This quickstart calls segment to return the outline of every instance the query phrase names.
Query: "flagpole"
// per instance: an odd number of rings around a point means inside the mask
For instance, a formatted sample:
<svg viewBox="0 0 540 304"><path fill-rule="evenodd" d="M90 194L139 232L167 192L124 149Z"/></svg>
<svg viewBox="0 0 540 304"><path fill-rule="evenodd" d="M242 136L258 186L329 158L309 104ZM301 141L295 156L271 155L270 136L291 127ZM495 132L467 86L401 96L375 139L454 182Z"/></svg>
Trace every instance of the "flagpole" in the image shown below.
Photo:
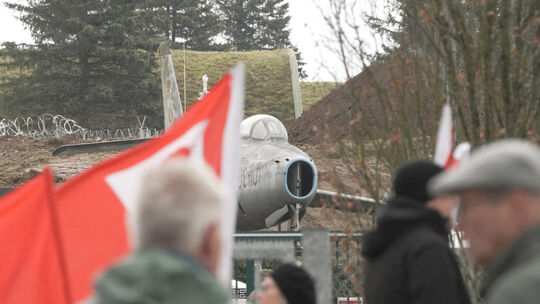
<svg viewBox="0 0 540 304"><path fill-rule="evenodd" d="M184 113L187 109L187 105L186 88L186 59L185 44L185 40L183 43L183 60L184 62L183 67L183 71L184 93Z"/></svg>
<svg viewBox="0 0 540 304"><path fill-rule="evenodd" d="M42 173L46 174L46 189L47 203L50 214L52 229L54 236L58 254L59 258L60 268L64 285L64 291L66 302L70 304L72 301L71 291L68 277L66 264L67 265L61 238L59 221L58 220L56 208L53 201L53 193L52 193L54 185L52 177L52 173L50 167L45 167Z"/></svg>

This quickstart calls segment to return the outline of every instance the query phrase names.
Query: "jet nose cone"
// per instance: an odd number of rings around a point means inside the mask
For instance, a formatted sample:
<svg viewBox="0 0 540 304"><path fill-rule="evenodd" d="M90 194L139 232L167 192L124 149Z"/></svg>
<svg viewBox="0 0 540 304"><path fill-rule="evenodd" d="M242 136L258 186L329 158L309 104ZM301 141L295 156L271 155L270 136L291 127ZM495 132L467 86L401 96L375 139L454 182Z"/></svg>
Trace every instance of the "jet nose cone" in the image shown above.
<svg viewBox="0 0 540 304"><path fill-rule="evenodd" d="M317 175L315 167L311 161L306 159L292 159L287 165L285 172L285 181L288 194L297 202L303 202L304 199L307 204L310 198L314 195L317 185Z"/></svg>

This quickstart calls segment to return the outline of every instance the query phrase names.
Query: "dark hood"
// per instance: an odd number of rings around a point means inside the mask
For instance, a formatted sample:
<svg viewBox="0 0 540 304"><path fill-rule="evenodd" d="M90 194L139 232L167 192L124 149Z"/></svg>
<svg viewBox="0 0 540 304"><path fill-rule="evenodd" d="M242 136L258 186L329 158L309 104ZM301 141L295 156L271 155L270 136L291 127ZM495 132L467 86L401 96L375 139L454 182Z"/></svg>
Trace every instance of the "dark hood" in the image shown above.
<svg viewBox="0 0 540 304"><path fill-rule="evenodd" d="M420 227L425 227L432 230L446 239L448 238L446 227L446 219L442 218L437 211L425 207L424 205L420 203L405 197L393 197L388 203L386 207L377 216L377 228L369 233L364 237L362 249L362 255L368 259L373 259L381 254L392 244L407 232Z"/></svg>

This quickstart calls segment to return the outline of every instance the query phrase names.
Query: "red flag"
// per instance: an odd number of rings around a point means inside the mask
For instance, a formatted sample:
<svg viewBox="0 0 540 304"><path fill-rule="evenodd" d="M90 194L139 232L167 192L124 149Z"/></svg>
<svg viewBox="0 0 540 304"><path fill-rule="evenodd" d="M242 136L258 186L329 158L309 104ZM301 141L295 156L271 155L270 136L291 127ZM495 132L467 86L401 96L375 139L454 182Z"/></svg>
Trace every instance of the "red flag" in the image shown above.
<svg viewBox="0 0 540 304"><path fill-rule="evenodd" d="M44 172L14 191L3 197L0 201L0 260L3 264L0 268L0 303L69 303L69 289L67 285L57 224L54 209L54 205L51 200L53 186L52 177L50 169L46 168Z"/></svg>
<svg viewBox="0 0 540 304"><path fill-rule="evenodd" d="M65 247L68 276L74 300L78 301L90 295L96 273L130 251L126 226L126 214L133 210L140 186L141 178L148 169L158 166L173 155L186 155L206 161L235 194L239 178L239 125L243 115L243 65L233 69L201 100L195 104L173 125L161 136L103 162L63 184L55 193ZM230 258L232 254L232 237L236 220L236 197L231 197L224 209L226 213L222 221L224 252L220 266L222 279L230 278Z"/></svg>

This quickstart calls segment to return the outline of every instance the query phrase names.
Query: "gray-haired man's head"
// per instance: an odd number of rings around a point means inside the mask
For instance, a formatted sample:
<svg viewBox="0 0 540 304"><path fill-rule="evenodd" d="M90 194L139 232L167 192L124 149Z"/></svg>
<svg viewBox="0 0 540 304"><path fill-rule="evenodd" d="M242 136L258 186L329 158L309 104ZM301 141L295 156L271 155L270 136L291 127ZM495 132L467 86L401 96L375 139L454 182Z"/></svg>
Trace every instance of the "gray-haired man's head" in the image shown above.
<svg viewBox="0 0 540 304"><path fill-rule="evenodd" d="M201 162L184 159L173 159L147 174L144 179L135 216L136 229L134 233L139 247L158 246L176 249L200 259L205 264L211 269L215 261L206 261L210 259L218 258L220 249L219 228L219 219L227 194L221 183L211 169Z"/></svg>

